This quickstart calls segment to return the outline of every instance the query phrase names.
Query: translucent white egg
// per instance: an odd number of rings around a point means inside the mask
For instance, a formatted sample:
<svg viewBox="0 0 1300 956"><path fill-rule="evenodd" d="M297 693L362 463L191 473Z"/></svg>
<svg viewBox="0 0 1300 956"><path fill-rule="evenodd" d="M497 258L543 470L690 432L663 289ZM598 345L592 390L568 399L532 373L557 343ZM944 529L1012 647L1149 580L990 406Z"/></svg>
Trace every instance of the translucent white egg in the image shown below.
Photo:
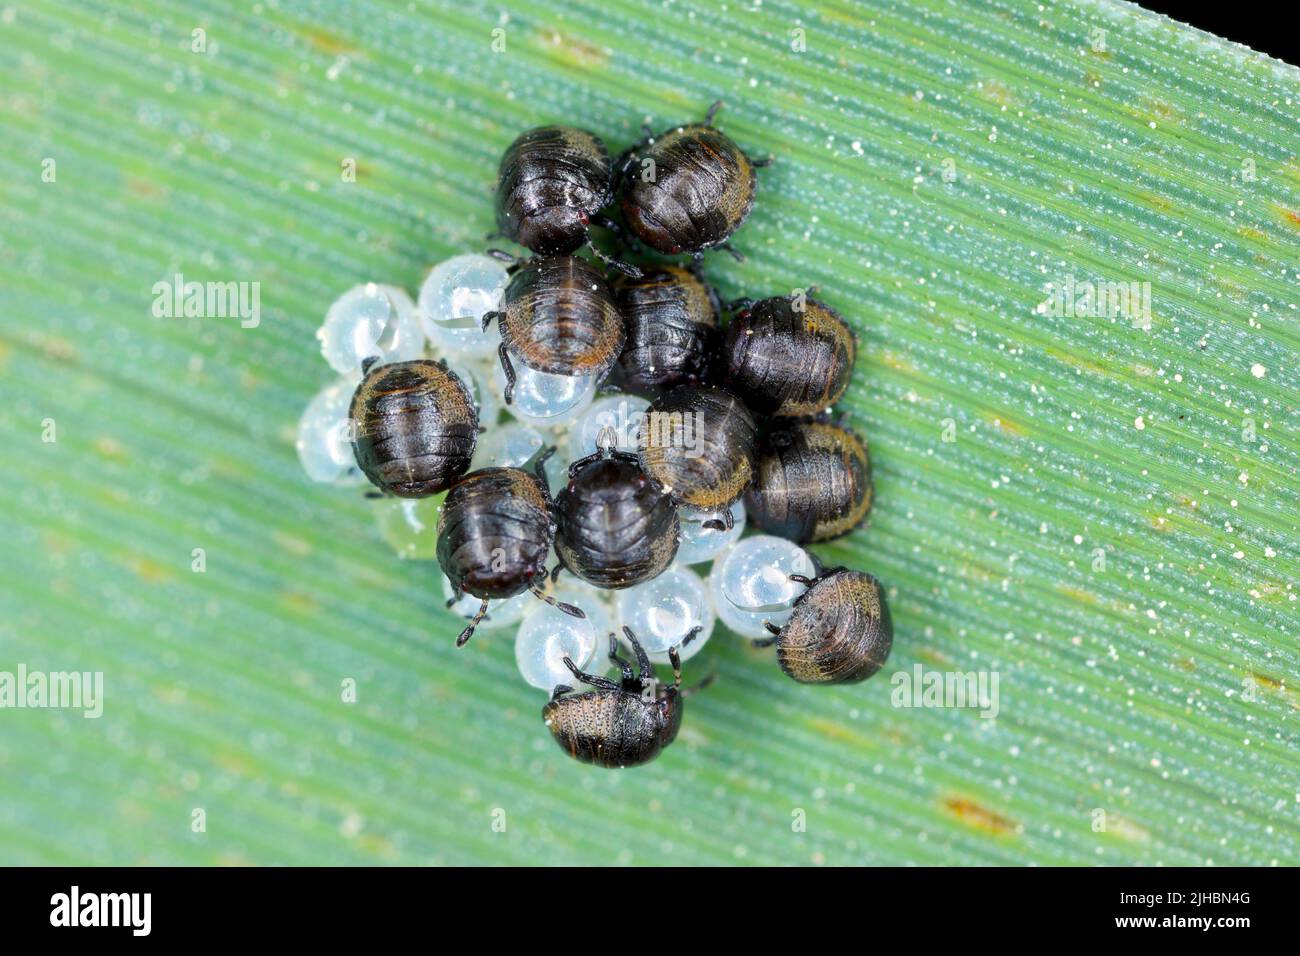
<svg viewBox="0 0 1300 956"><path fill-rule="evenodd" d="M548 428L564 427L572 424L591 404L597 387L597 378L592 376L565 376L539 372L528 368L517 361L511 361L517 377L511 404L505 405L506 410L519 421L539 427ZM493 382L499 394L504 394L506 378L499 364L493 374Z"/></svg>
<svg viewBox="0 0 1300 956"><path fill-rule="evenodd" d="M536 453L551 440L537 428L518 422L510 422L490 429L479 438L471 464L471 470L492 467L506 467L525 468L533 472L530 464ZM548 481L548 490L554 495L568 483L567 471L568 464L559 454L552 454L543 467Z"/></svg>
<svg viewBox="0 0 1300 956"><path fill-rule="evenodd" d="M349 378L342 378L319 391L308 404L299 420L296 447L303 469L312 481L352 486L363 484L366 479L357 466L351 446L348 412L356 381Z"/></svg>
<svg viewBox="0 0 1300 956"><path fill-rule="evenodd" d="M548 489L553 498L568 484L568 467L569 463L558 453L551 456L544 465L544 469L548 482Z"/></svg>
<svg viewBox="0 0 1300 956"><path fill-rule="evenodd" d="M568 603L581 609L590 621L600 641L600 653L607 656L609 634L618 632L618 623L614 607L613 592L598 588L572 575L562 571L556 583L546 588L546 593L559 601Z"/></svg>
<svg viewBox="0 0 1300 956"><path fill-rule="evenodd" d="M741 540L716 560L709 578L709 586L719 617L730 629L746 638L760 638L769 636L763 625L766 620L779 627L788 620L794 601L805 591L805 586L790 580L791 575L815 576L816 572L811 556L796 544L772 535L760 535Z"/></svg>
<svg viewBox="0 0 1300 956"><path fill-rule="evenodd" d="M736 542L743 533L746 522L746 514L743 501L737 501L730 509L734 521L731 530L707 528L703 526L706 521L722 520L723 512L711 513L694 511L683 508L679 510L681 532L678 552L675 560L677 564L688 565L712 560L724 550Z"/></svg>
<svg viewBox="0 0 1300 956"><path fill-rule="evenodd" d="M545 443L545 438L539 430L518 422L511 422L490 429L479 437L471 463L472 470L490 467L519 467L528 462Z"/></svg>
<svg viewBox="0 0 1300 956"><path fill-rule="evenodd" d="M500 410L500 399L492 387L489 373L486 368L478 364L460 363L449 361L448 366L466 386L477 412L480 426L492 430L497 422Z"/></svg>
<svg viewBox="0 0 1300 956"><path fill-rule="evenodd" d="M419 315L421 326L432 347L438 354L451 360L490 355L496 351L500 338L495 321L486 332L481 327L482 317L499 306L508 278L505 263L484 255L471 254L453 257L435 266L423 283L418 294Z"/></svg>
<svg viewBox="0 0 1300 956"><path fill-rule="evenodd" d="M617 450L636 452L639 428L650 403L645 399L630 395L612 395L595 400L571 427L567 450L571 461L591 454L598 450L598 440L603 430L609 428L615 436Z"/></svg>
<svg viewBox="0 0 1300 956"><path fill-rule="evenodd" d="M477 327L471 327L469 320L465 320L467 324L463 327L433 327L426 334L429 350L432 355L450 360L457 359L471 359L487 355L495 355L500 342L500 336L495 323L487 331Z"/></svg>
<svg viewBox="0 0 1300 956"><path fill-rule="evenodd" d="M430 560L436 559L436 529L442 503L447 494L441 493L427 498L416 499L389 497L377 498L373 503L376 520L380 535L401 559ZM451 597L449 589L446 597Z"/></svg>
<svg viewBox="0 0 1300 956"><path fill-rule="evenodd" d="M499 629L511 626L520 621L537 600L528 590L507 599L490 601L488 608L487 615L477 627L475 632ZM467 620L471 619L477 612L481 604L481 600L468 594L463 594L459 600L449 610ZM444 600L451 600L454 592L450 582L444 573L440 575Z"/></svg>
<svg viewBox="0 0 1300 956"><path fill-rule="evenodd" d="M579 690L589 689L574 677L564 664L564 656L570 657L579 669L601 673L599 659L607 653L610 616L602 601L593 599L583 590L561 584L547 591L557 600L575 605L584 611L586 618L576 618L527 594L533 605L526 610L516 636L516 663L525 682L550 694L559 683Z"/></svg>
<svg viewBox="0 0 1300 956"><path fill-rule="evenodd" d="M622 625L630 628L655 663L667 663L669 647L678 646L682 660L686 660L698 653L711 635L714 623L714 611L703 579L689 568L673 567L648 582L617 592L616 603ZM703 628L685 648L681 646L691 629L698 625Z"/></svg>
<svg viewBox="0 0 1300 956"><path fill-rule="evenodd" d="M412 360L423 356L424 338L410 296L403 290L393 286L368 283L353 287L332 303L316 336L320 343L321 353L332 368L344 375L358 374L364 360L373 357L384 363Z"/></svg>

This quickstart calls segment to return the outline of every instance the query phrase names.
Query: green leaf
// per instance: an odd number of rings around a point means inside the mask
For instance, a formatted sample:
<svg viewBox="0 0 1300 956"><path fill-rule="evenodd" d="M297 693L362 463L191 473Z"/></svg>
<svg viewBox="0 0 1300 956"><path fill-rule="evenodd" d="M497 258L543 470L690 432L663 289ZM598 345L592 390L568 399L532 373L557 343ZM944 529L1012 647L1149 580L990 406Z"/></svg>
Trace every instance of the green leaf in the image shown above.
<svg viewBox="0 0 1300 956"><path fill-rule="evenodd" d="M6 7L0 20L0 418L3 422L0 669L103 671L104 716L61 710L0 711L0 857L10 863L1288 863L1300 852L1297 740L1297 303L1300 299L1300 74L1294 69L1122 3L634 3L624 0L498 4L36 2ZM291 446L301 407L330 377L312 335L331 299L359 280L416 285L436 260L484 245L497 157L522 128L556 121L584 124L621 150L647 118L656 128L696 118L720 96L719 126L755 156L771 153L752 218L735 237L746 263L711 254L706 267L725 295L768 295L815 283L862 334L861 358L844 412L870 437L878 485L871 527L818 551L886 581L897 631L891 665L871 682L848 688L799 687L782 676L771 657L722 632L692 664L719 679L691 702L680 740L653 766L615 774L577 765L558 752L538 717L544 697L518 680L509 637L486 634L458 652L433 566L388 552L360 493L308 484ZM154 318L152 285L179 272L194 280L260 282L262 320ZM1000 711L893 706L891 676L916 668L997 673ZM1067 280L1150 284L1150 325L1039 305ZM341 702L344 680L357 681L357 703Z"/></svg>

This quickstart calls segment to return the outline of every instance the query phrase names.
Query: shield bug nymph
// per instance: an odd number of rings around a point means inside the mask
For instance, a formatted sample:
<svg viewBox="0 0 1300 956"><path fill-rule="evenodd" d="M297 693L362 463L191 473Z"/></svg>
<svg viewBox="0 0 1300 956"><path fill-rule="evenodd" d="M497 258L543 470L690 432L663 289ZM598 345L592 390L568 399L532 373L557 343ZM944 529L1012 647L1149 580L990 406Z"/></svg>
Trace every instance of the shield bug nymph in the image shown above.
<svg viewBox="0 0 1300 956"><path fill-rule="evenodd" d="M807 586L807 590L796 600L790 617L784 626L765 625L774 637L753 641L756 646L776 645L779 665L788 676L802 683L852 683L864 680L876 673L884 665L892 646L892 622L881 583L869 574L841 567L822 572L814 579L793 575L792 579Z"/></svg>
<svg viewBox="0 0 1300 956"><path fill-rule="evenodd" d="M613 181L610 157L604 143L593 133L572 127L550 126L528 130L511 143L500 160L495 203L498 235L519 243L533 252L546 255L569 254L585 244L603 261L631 275L639 275L638 269L607 257L590 243L589 227L595 223L614 230L614 224L600 213L613 199Z"/></svg>
<svg viewBox="0 0 1300 956"><path fill-rule="evenodd" d="M618 360L625 341L624 325L612 291L604 277L587 260L572 256L542 256L520 261L496 250L493 254L513 262L511 277L503 295L500 310L484 315L483 328L498 318L502 339L498 352L506 380L505 401L512 404L515 379L512 358L533 370L551 375L604 377Z"/></svg>
<svg viewBox="0 0 1300 956"><path fill-rule="evenodd" d="M810 291L756 301L745 299L730 304L733 317L725 332L723 348L724 372L723 383L736 392L756 414L796 417L812 416L837 403L847 389L856 352L856 339L844 320L829 306L811 297Z"/></svg>
<svg viewBox="0 0 1300 956"><path fill-rule="evenodd" d="M656 137L647 130L643 143L628 150L619 164L619 187L623 215L631 230L650 247L665 254L690 253L698 260L706 249L720 247L743 259L726 241L746 219L752 210L757 180L755 168L769 164L771 160L753 161L735 142L711 125L722 104L719 100L710 107L703 123L679 126Z"/></svg>
<svg viewBox="0 0 1300 956"><path fill-rule="evenodd" d="M751 522L771 533L799 543L827 541L848 533L865 520L873 501L872 469L866 444L856 433L837 424L817 421L796 424L773 431L762 440L756 460L754 483L745 494L746 512Z"/></svg>
<svg viewBox="0 0 1300 956"><path fill-rule="evenodd" d="M451 605L465 592L481 599L480 609L458 637L457 646L465 643L486 614L489 600L505 599L529 590L537 597L576 617L586 617L580 609L557 601L540 591L546 573L545 564L555 532L551 501L544 471L544 462L554 450L552 446L533 459L533 471L510 467L491 467L472 472L452 487L442 506L437 529L437 558L453 589Z"/></svg>
<svg viewBox="0 0 1300 956"><path fill-rule="evenodd" d="M557 535L555 545L560 566L597 587L611 589L626 588L652 579L668 568L677 552L680 529L677 507L658 481L646 474L633 454L613 451L607 443L596 453L571 464L569 485L556 496Z"/></svg>
<svg viewBox="0 0 1300 956"><path fill-rule="evenodd" d="M582 762L609 768L622 768L649 763L674 741L681 726L684 693L681 687L681 661L676 646L667 651L675 678L671 685L658 682L645 650L629 627L622 629L636 656L638 671L618 655L618 642L611 633L609 659L620 668L620 681L581 672L567 656L563 662L577 680L595 689L575 694L569 685L557 685L550 701L542 708L542 716L554 739L567 754Z"/></svg>
<svg viewBox="0 0 1300 956"><path fill-rule="evenodd" d="M474 404L464 383L440 361L416 360L389 364L374 364L372 359L352 397L349 413L353 450L358 466L375 486L387 494L409 498L426 497L448 489L468 469L480 429Z"/></svg>
<svg viewBox="0 0 1300 956"><path fill-rule="evenodd" d="M615 291L626 326L626 342L616 369L619 384L628 391L652 397L675 385L700 383L705 380L713 363L720 335L719 304L716 294L700 275L689 269L671 265L649 270L639 279L623 278L615 282Z"/></svg>
<svg viewBox="0 0 1300 956"><path fill-rule="evenodd" d="M758 427L746 406L728 391L712 386L679 386L660 396L650 406L638 435L640 463L647 473L659 481L679 503L697 511L724 512L725 521L716 522L718 528L731 521L730 505L740 498L752 479Z"/></svg>

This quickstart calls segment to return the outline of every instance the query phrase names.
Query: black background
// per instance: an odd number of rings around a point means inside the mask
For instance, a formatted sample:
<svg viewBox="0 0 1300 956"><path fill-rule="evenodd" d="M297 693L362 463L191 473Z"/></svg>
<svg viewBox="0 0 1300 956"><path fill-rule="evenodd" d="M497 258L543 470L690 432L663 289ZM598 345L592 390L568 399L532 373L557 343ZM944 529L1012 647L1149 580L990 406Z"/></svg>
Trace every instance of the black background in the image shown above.
<svg viewBox="0 0 1300 956"><path fill-rule="evenodd" d="M1300 65L1300 7L1292 0L1284 4L1280 2L1199 2L1164 2L1143 0L1138 6L1164 14L1175 20L1239 43L1293 65Z"/></svg>
<svg viewBox="0 0 1300 956"><path fill-rule="evenodd" d="M1101 937L1178 952L1196 944L1222 953L1240 951L1294 932L1294 873L1285 869L1020 869L729 870L725 876L673 869L622 870L607 877L591 869L510 870L312 869L81 869L0 870L0 927L7 952L17 943L112 944L202 942L206 951L225 944L290 942L299 953L318 942L327 953L353 942L370 950L391 940L423 949L497 949L514 933L531 949L613 948L621 953L721 945L732 951L750 937L773 949L779 937L801 949L854 946L867 951L888 945L908 953L950 949L973 953L1014 941L1039 949L1074 948ZM50 898L76 884L84 893L151 892L152 935L134 938L129 928L52 928ZM1167 894L1170 890L1185 893L1250 893L1250 901L1198 906L1120 904L1120 893ZM1115 927L1116 916L1248 917L1250 927L1156 928Z"/></svg>

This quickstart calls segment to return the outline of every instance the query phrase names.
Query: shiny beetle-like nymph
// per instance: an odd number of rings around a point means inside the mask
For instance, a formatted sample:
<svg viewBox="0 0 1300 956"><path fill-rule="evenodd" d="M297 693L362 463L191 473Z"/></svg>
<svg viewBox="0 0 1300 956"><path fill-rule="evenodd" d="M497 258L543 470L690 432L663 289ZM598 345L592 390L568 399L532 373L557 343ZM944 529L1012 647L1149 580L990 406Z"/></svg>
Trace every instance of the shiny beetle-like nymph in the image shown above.
<svg viewBox="0 0 1300 956"><path fill-rule="evenodd" d="M870 458L865 442L853 431L831 422L815 421L795 424L772 431L762 439L756 460L754 481L744 497L749 521L766 531L798 543L821 542L845 535L864 522L873 502L873 488Z"/></svg>
<svg viewBox="0 0 1300 956"><path fill-rule="evenodd" d="M513 263L511 278L503 294L500 310L486 313L482 323L485 330L493 319L498 320L502 340L498 352L507 383L504 397L507 404L512 404L515 378L512 359L535 371L555 375L604 377L618 360L625 342L624 324L612 291L604 276L586 260L575 256L541 256L519 261L495 249L490 254Z"/></svg>
<svg viewBox="0 0 1300 956"><path fill-rule="evenodd" d="M645 473L634 454L612 450L604 444L598 452L574 462L569 468L570 483L557 495L555 507L557 526L555 548L561 567L599 588L622 589L651 580L669 567L677 552L680 528L676 505L659 482Z"/></svg>
<svg viewBox="0 0 1300 956"><path fill-rule="evenodd" d="M423 498L446 490L468 469L480 429L474 404L464 383L442 361L416 360L389 364L367 364L366 371L351 400L349 412L352 446L357 464L371 482L384 493L405 498Z"/></svg>
<svg viewBox="0 0 1300 956"><path fill-rule="evenodd" d="M744 299L731 304L732 318L723 336L723 383L737 393L756 414L795 417L814 416L838 402L848 388L856 351L855 336L840 316L827 305L810 297L813 290L756 301Z"/></svg>
<svg viewBox="0 0 1300 956"><path fill-rule="evenodd" d="M677 646L667 651L675 678L671 685L659 681L644 649L630 628L624 627L623 632L634 652L638 669L635 674L630 664L618 655L618 642L611 633L609 659L620 669L620 681L581 672L569 656L563 662L576 679L594 689L576 694L569 685L558 685L542 711L544 721L558 745L575 760L608 768L632 767L650 762L675 740L681 725L684 691L681 686L681 663ZM698 628L689 634L682 645L691 642Z"/></svg>
<svg viewBox="0 0 1300 956"><path fill-rule="evenodd" d="M753 206L757 180L754 169L769 164L772 160L753 161L735 142L711 125L722 103L718 101L710 107L703 123L678 126L656 137L647 128L643 142L627 151L619 162L618 187L623 217L636 236L653 249L666 254L689 253L698 259L706 249L721 247L739 259L743 258L725 242L747 218Z"/></svg>
<svg viewBox="0 0 1300 956"><path fill-rule="evenodd" d="M680 384L693 384L705 381L715 359L721 332L719 317L720 307L716 293L694 270L668 265L648 270L641 278L619 278L613 287L626 327L626 342L615 371L618 384L627 391L649 397Z"/></svg>
<svg viewBox="0 0 1300 956"><path fill-rule="evenodd" d="M532 473L521 468L491 467L472 472L452 487L443 503L437 527L437 558L454 591L448 607L466 593L481 599L480 609L458 637L457 646L465 643L486 614L489 601L510 598L526 590L572 616L586 617L580 609L557 601L540 590L546 574L545 563L556 531L543 463L556 450L551 447L534 456Z"/></svg>
<svg viewBox="0 0 1300 956"><path fill-rule="evenodd" d="M644 470L658 481L682 505L702 512L724 512L725 528L731 528L730 505L739 500L752 479L757 443L757 424L745 405L726 390L712 386L682 385L658 397L648 408L638 435L639 459ZM724 523L711 519L705 527L724 527Z"/></svg>
<svg viewBox="0 0 1300 956"><path fill-rule="evenodd" d="M754 641L756 647L776 645L778 661L782 670L797 682L816 684L860 682L875 674L884 664L892 646L892 622L881 583L870 574L841 567L822 572L814 579L792 574L792 579L808 588L796 601L789 619L779 628L769 623L764 626L775 636Z"/></svg>
<svg viewBox="0 0 1300 956"><path fill-rule="evenodd" d="M496 187L495 208L498 231L495 235L515 241L537 254L566 255L586 244L599 259L631 275L640 275L636 268L606 257L590 242L589 227L594 224L617 231L615 224L600 213L613 199L612 163L604 143L593 133L573 127L549 126L528 130L511 143L501 159Z"/></svg>

